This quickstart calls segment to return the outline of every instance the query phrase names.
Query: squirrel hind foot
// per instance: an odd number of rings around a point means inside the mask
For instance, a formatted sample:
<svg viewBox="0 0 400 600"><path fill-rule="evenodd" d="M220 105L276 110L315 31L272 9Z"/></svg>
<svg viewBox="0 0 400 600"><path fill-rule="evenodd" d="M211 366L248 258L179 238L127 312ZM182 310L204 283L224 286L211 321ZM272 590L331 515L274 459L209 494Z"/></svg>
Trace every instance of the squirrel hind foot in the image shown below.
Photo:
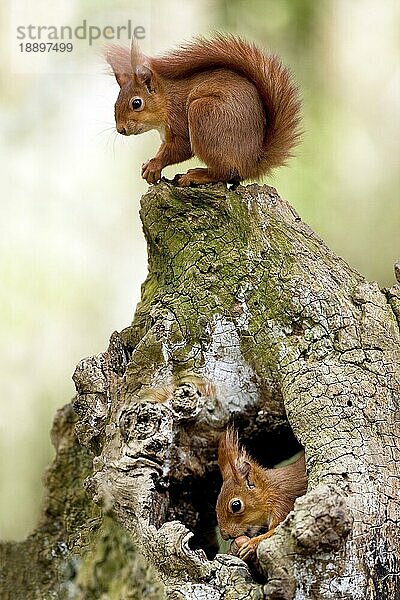
<svg viewBox="0 0 400 600"><path fill-rule="evenodd" d="M222 182L227 184L233 190L237 188L241 181L240 177L232 177L228 179L226 177L213 174L206 168L194 168L188 170L186 174L175 177L173 182L178 186L183 187L187 187L191 185L201 185L209 183L215 183Z"/></svg>
<svg viewBox="0 0 400 600"><path fill-rule="evenodd" d="M224 180L219 177L214 175L206 168L195 168L193 169L189 169L187 173L179 177L176 182L179 187L187 187L191 185L200 185L208 183L216 183Z"/></svg>

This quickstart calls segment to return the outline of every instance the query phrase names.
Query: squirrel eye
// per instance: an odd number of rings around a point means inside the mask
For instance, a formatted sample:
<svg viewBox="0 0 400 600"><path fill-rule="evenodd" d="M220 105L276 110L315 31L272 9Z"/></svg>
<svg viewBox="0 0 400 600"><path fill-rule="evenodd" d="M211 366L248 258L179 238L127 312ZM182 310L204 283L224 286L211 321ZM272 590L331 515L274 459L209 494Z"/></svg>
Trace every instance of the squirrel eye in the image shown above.
<svg viewBox="0 0 400 600"><path fill-rule="evenodd" d="M130 103L131 105L132 110L136 111L141 109L142 108L144 103L143 102L142 98L138 97L136 97L132 99Z"/></svg>
<svg viewBox="0 0 400 600"><path fill-rule="evenodd" d="M230 508L232 512L233 513L237 513L241 511L243 507L243 504L241 500L239 499L233 499L230 503Z"/></svg>

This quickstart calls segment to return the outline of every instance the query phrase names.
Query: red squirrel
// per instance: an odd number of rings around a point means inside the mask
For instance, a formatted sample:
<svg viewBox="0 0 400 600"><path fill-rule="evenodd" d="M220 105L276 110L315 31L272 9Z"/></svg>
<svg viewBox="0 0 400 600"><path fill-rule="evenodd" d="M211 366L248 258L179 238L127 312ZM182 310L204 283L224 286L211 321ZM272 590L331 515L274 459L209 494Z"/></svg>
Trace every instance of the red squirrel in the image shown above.
<svg viewBox="0 0 400 600"><path fill-rule="evenodd" d="M112 45L106 49L106 59L115 74L120 90L115 106L116 130L123 135L135 135L154 129L159 131L162 141L156 156L142 165L142 177L152 184L160 180L162 168L197 156L208 167L192 169L178 179L177 184L181 186L214 182L237 182L249 179L258 179L285 163L299 137L300 103L298 91L288 71L276 56L266 55L256 45L232 36L218 35L212 39L199 38L160 57L146 57L134 43L130 49Z"/></svg>
<svg viewBox="0 0 400 600"><path fill-rule="evenodd" d="M219 442L218 461L223 479L223 484L217 501L216 510L218 522L221 534L224 539L235 539L239 548L238 556L244 560L248 560L253 556L260 541L268 538L273 534L277 525L282 522L293 508L295 499L305 493L307 488L307 479L304 454L295 462L287 466L273 469L265 469L255 462L239 444L237 433L229 427Z"/></svg>

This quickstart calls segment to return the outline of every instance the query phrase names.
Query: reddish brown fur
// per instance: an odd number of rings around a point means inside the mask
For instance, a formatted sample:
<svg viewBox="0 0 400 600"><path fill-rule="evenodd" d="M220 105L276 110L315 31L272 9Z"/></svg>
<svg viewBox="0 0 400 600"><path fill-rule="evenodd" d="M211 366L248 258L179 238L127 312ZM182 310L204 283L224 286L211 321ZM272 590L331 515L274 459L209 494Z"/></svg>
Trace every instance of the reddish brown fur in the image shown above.
<svg viewBox="0 0 400 600"><path fill-rule="evenodd" d="M232 429L228 429L219 444L218 461L223 479L223 484L217 502L216 510L218 522L223 539L235 538L260 529L268 529L266 533L252 538L240 547L239 556L246 559L253 554L259 542L273 534L275 527L283 520L293 508L295 499L305 493L307 485L304 454L295 462L287 466L274 469L265 469L259 465L239 445L237 435ZM230 504L233 499L238 499L242 504L242 510L236 514L231 511Z"/></svg>
<svg viewBox="0 0 400 600"><path fill-rule="evenodd" d="M161 171L165 166L183 161L196 154L206 165L208 169L193 169L179 179L181 185L214 181L257 179L286 162L299 136L300 104L297 88L277 57L266 55L254 45L232 36L218 36L210 40L202 38L158 58L145 58L135 46L131 54L128 49L113 46L108 49L106 57L113 70L121 89L115 107L117 129L127 135L141 133L150 129L158 129L164 138L157 155L143 166L142 176L153 184L161 177ZM144 100L144 108L137 112L131 109L129 102L136 95ZM143 82L143 66L150 77Z"/></svg>

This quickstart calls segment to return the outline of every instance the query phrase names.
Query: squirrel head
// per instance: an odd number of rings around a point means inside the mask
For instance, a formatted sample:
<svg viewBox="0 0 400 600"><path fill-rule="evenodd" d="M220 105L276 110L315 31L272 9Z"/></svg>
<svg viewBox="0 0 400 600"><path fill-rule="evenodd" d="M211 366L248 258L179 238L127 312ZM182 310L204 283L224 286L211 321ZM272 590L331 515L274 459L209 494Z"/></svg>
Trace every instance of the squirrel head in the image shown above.
<svg viewBox="0 0 400 600"><path fill-rule="evenodd" d="M223 479L222 487L217 500L216 510L218 522L221 534L224 539L236 538L241 535L246 534L256 535L261 530L267 531L271 526L274 504L278 496L278 491L273 480L269 475L272 471L264 469L253 460L239 444L237 434L233 429L229 428L220 440L218 454L218 462Z"/></svg>
<svg viewBox="0 0 400 600"><path fill-rule="evenodd" d="M120 91L115 106L115 118L117 131L124 135L136 135L154 129L160 130L166 126L165 100L160 79L150 67L146 58L140 51L136 44L132 44L131 50L117 45L109 45L105 51L105 57L113 72L120 87Z"/></svg>

